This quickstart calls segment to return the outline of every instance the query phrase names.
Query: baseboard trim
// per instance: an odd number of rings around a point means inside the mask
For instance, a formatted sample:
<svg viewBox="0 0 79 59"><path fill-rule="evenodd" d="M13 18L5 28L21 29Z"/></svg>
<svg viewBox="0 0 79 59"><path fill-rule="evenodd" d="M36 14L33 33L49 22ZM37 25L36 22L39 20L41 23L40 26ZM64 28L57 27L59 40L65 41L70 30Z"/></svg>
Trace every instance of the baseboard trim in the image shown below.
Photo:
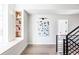
<svg viewBox="0 0 79 59"><path fill-rule="evenodd" d="M28 44L35 45L56 45L56 43L30 43Z"/></svg>
<svg viewBox="0 0 79 59"><path fill-rule="evenodd" d="M38 45L52 45L56 46L56 44L28 44L31 45L35 45L33 46Z"/></svg>
<svg viewBox="0 0 79 59"><path fill-rule="evenodd" d="M25 45L27 46L23 48L18 54L19 55L21 55L24 50L25 50L28 45Z"/></svg>

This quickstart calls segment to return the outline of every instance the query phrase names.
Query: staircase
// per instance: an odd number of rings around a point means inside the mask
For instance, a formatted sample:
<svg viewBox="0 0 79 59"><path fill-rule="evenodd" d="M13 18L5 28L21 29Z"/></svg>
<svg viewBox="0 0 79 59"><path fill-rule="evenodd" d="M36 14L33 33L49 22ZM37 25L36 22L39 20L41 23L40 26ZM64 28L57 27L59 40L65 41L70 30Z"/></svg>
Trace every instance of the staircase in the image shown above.
<svg viewBox="0 0 79 59"><path fill-rule="evenodd" d="M67 38L66 37L65 35L56 35L56 51L58 55L62 55L63 53L63 39Z"/></svg>
<svg viewBox="0 0 79 59"><path fill-rule="evenodd" d="M77 26L77 27L66 35L56 35L56 50L57 54L66 55L78 55L79 53L79 26Z"/></svg>

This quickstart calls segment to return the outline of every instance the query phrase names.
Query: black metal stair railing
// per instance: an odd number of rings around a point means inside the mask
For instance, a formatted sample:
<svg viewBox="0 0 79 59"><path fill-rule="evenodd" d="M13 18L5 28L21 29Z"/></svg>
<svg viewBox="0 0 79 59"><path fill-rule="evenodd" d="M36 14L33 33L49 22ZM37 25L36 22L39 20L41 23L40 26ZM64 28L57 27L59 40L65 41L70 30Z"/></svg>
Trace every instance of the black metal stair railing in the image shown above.
<svg viewBox="0 0 79 59"><path fill-rule="evenodd" d="M75 39L66 38L63 42L66 42L62 44L64 45L63 49L63 54L65 55L69 55L73 54L74 55L79 54L79 35L75 35Z"/></svg>
<svg viewBox="0 0 79 59"><path fill-rule="evenodd" d="M63 46L64 42L63 39L66 39L66 35L56 35L56 50L57 54L62 54L66 53L62 51L65 49L63 49L64 45Z"/></svg>
<svg viewBox="0 0 79 59"><path fill-rule="evenodd" d="M66 35L66 39L63 40L63 54L66 55L72 55L73 54L74 55L79 54L79 26L77 27L69 33Z"/></svg>
<svg viewBox="0 0 79 59"><path fill-rule="evenodd" d="M65 55L75 55L79 54L79 26L77 27L69 33L67 35L56 35L56 52L58 52L58 47L59 43L58 45L58 40L60 40L60 39L63 40L63 45L62 43L63 47L63 50L62 48L63 52L62 54ZM59 37L62 37L62 38L59 39ZM64 36L64 39L63 37Z"/></svg>

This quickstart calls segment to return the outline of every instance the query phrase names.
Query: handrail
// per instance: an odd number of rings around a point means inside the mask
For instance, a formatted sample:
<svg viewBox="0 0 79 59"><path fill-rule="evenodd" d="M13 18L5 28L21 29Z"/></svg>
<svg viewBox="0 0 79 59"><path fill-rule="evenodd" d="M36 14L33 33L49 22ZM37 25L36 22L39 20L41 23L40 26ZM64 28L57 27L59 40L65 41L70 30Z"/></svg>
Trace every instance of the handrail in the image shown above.
<svg viewBox="0 0 79 59"><path fill-rule="evenodd" d="M69 43L72 42L76 45L79 46L76 42L78 41L78 39L75 41L72 40L75 39L78 37L79 37L79 35L75 35L79 32L79 30L76 29L79 29L79 26L78 26L66 35L56 35L56 52L58 52L58 36L65 36L65 38L63 38L63 55L69 55L69 54L74 52L71 51L70 53L69 51L68 47L69 49ZM75 36L74 38L70 39L71 37ZM79 47L76 47L76 50L79 48ZM72 48L73 49L75 46L72 47ZM78 52L74 53L76 54ZM70 42L68 41L71 40ZM72 35L72 33L73 33L73 34ZM74 49L74 51L75 51L75 50Z"/></svg>
<svg viewBox="0 0 79 59"><path fill-rule="evenodd" d="M79 35L75 35L75 36L72 40L77 38ZM69 37L68 39L70 39Z"/></svg>
<svg viewBox="0 0 79 59"><path fill-rule="evenodd" d="M79 28L79 26L76 27L76 28L66 35L68 36L69 35Z"/></svg>
<svg viewBox="0 0 79 59"><path fill-rule="evenodd" d="M67 38L70 38L79 32L79 29L78 31L74 33L74 34Z"/></svg>
<svg viewBox="0 0 79 59"><path fill-rule="evenodd" d="M68 55L68 52L69 52L68 47L70 46L68 44L69 43L68 40L70 40L77 45L77 44L75 43L76 41L74 42L74 41L72 41L74 39L78 36L75 37L72 40L70 38L76 35L75 34L77 34L79 31L75 32L79 27L78 25L77 27L67 34L66 36L66 55ZM69 35L72 34L73 32L75 32L73 35ZM70 36L69 38L68 36ZM71 53L73 53L72 51ZM77 41L78 41L78 40Z"/></svg>

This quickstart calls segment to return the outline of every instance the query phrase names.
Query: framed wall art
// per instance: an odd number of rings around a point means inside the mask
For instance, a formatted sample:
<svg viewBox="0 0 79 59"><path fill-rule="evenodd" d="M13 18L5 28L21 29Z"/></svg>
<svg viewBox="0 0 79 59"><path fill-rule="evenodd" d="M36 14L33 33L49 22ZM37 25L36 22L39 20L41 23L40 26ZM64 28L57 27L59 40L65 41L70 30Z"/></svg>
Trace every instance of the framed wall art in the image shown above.
<svg viewBox="0 0 79 59"><path fill-rule="evenodd" d="M48 18L40 18L39 24L38 28L39 26L38 31L39 33L38 34L43 37L45 37L49 36L49 23Z"/></svg>

